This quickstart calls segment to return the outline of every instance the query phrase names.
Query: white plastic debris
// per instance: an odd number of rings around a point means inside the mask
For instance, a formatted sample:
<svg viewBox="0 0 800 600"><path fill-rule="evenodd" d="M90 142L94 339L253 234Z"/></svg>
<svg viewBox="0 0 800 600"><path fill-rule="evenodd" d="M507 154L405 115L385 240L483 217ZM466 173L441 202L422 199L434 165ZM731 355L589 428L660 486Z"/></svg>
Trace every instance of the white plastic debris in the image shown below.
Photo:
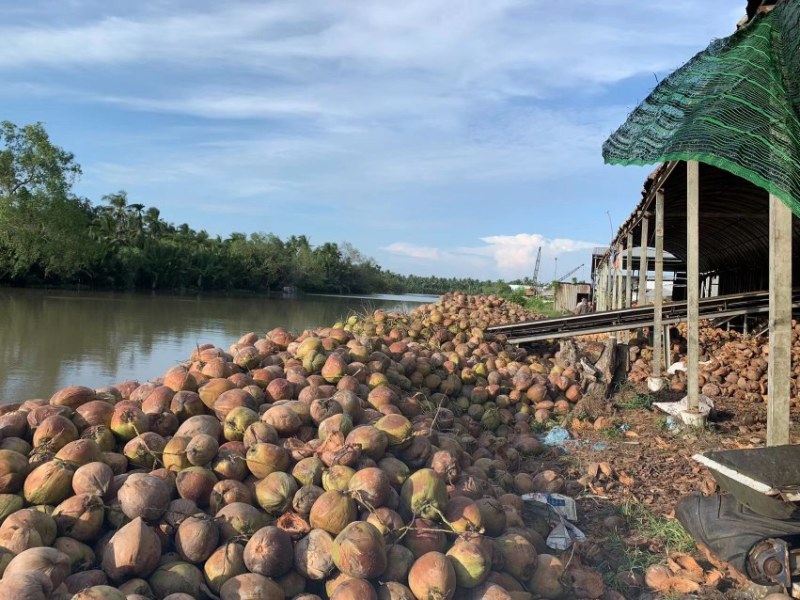
<svg viewBox="0 0 800 600"><path fill-rule="evenodd" d="M681 414L685 412L689 409L688 404L688 395L677 402L660 402L654 403L654 406L666 413L677 418L682 418ZM713 399L704 395L699 395L699 406L698 408L700 415L707 418L714 409L714 404Z"/></svg>

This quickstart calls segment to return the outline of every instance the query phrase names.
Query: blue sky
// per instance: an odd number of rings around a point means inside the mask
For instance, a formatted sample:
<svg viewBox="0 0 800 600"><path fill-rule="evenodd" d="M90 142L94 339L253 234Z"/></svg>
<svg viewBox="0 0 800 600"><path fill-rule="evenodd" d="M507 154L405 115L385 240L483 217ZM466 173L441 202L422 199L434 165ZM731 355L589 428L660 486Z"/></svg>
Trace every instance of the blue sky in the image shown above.
<svg viewBox="0 0 800 600"><path fill-rule="evenodd" d="M537 247L543 246L542 275L560 274L589 261L590 247L610 240L609 216L616 227L634 207L648 169L603 166L601 144L657 82L715 38L729 35L744 12L745 0L568 0L359 0L219 1L0 0L0 117L21 124L42 120L56 143L75 153L84 173L75 191L98 203L103 194L125 189L131 201L159 207L165 219L224 236L234 231L309 235L313 243L348 241L387 268L404 273L513 278L532 273Z"/></svg>

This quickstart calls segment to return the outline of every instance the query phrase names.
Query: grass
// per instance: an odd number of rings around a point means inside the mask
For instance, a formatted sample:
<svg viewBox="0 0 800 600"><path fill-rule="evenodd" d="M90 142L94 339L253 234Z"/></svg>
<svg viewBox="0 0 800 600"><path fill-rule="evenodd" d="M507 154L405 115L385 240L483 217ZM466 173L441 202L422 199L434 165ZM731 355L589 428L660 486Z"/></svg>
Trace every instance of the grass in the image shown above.
<svg viewBox="0 0 800 600"><path fill-rule="evenodd" d="M650 409L657 399L651 394L646 394L638 393L631 398L621 402L617 402L613 405L617 408L625 410Z"/></svg>
<svg viewBox="0 0 800 600"><path fill-rule="evenodd" d="M670 519L657 515L639 503L629 502L624 505L622 510L633 530L648 539L660 541L665 545L667 552L678 551L676 552L691 553L695 548L695 542L676 519Z"/></svg>

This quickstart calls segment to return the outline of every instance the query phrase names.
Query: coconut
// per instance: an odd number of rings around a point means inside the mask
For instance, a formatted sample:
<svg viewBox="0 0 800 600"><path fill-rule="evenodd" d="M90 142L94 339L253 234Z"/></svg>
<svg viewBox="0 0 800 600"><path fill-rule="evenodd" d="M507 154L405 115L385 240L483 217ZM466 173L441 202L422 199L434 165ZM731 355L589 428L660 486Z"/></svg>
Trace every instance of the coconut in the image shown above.
<svg viewBox="0 0 800 600"><path fill-rule="evenodd" d="M371 510L378 508L384 505L388 498L391 487L387 475L380 469L376 467L372 467L359 470L352 476L348 483L348 493L358 502L362 505Z"/></svg>
<svg viewBox="0 0 800 600"><path fill-rule="evenodd" d="M150 423L150 430L154 433L159 435L165 438L170 437L179 429L180 422L174 414L169 412L166 412L155 415L149 415Z"/></svg>
<svg viewBox="0 0 800 600"><path fill-rule="evenodd" d="M353 468L342 465L335 465L323 472L322 479L322 487L327 491L333 490L340 491L347 491L349 486L349 482L355 473Z"/></svg>
<svg viewBox="0 0 800 600"><path fill-rule="evenodd" d="M26 550L14 557L8 564L3 574L3 584L9 578L31 572L39 572L45 575L51 582L54 589L61 585L70 573L70 561L68 556L55 548L39 547Z"/></svg>
<svg viewBox="0 0 800 600"><path fill-rule="evenodd" d="M298 489L292 501L292 509L299 514L305 517L308 517L315 502L326 491L319 487L311 485L312 486L303 486Z"/></svg>
<svg viewBox="0 0 800 600"><path fill-rule="evenodd" d="M321 581L328 577L333 570L334 566L332 557L333 537L326 531L319 529L312 529L306 536L296 542L294 549L294 566L301 575L308 579Z"/></svg>
<svg viewBox="0 0 800 600"><path fill-rule="evenodd" d="M207 408L212 408L219 397L227 391L237 389L234 383L224 378L216 377L211 379L197 390L197 392L201 400Z"/></svg>
<svg viewBox="0 0 800 600"><path fill-rule="evenodd" d="M103 452L102 455L101 461L110 467L115 476L126 473L128 465L127 458L123 455L112 452Z"/></svg>
<svg viewBox="0 0 800 600"><path fill-rule="evenodd" d="M219 539L219 528L216 522L204 516L190 516L183 520L178 527L174 540L175 548L182 558L188 562L198 564L209 558L217 546Z"/></svg>
<svg viewBox="0 0 800 600"><path fill-rule="evenodd" d="M183 498L195 502L199 508L203 508L209 505L211 492L214 486L217 482L217 478L211 470L202 467L192 466L184 469L178 472L176 482L178 494Z"/></svg>
<svg viewBox="0 0 800 600"><path fill-rule="evenodd" d="M455 496L449 500L445 513L446 523L457 533L474 532L479 533L483 532L482 518L479 507L475 502L468 498L463 496Z"/></svg>
<svg viewBox="0 0 800 600"><path fill-rule="evenodd" d="M249 425L245 432L243 438L244 446L249 449L252 446L258 443L262 443L277 444L279 439L277 432L273 426L262 421L258 421Z"/></svg>
<svg viewBox="0 0 800 600"><path fill-rule="evenodd" d="M385 571L387 564L386 549L383 537L379 531L372 525L363 521L355 521L346 526L336 537L332 549L333 562L341 572L352 577L371 578L377 577Z"/></svg>
<svg viewBox="0 0 800 600"><path fill-rule="evenodd" d="M453 566L456 576L456 580L459 587L470 589L479 585L487 579L491 571L491 557L486 555L481 547L463 539L459 539L448 551L446 555Z"/></svg>
<svg viewBox="0 0 800 600"><path fill-rule="evenodd" d="M79 541L90 541L96 538L99 534L104 522L104 507L101 497L91 494L80 494L68 498L58 505L53 512L52 516L56 523L59 535L71 537Z"/></svg>
<svg viewBox="0 0 800 600"><path fill-rule="evenodd" d="M456 577L454 567L445 555L439 552L430 552L417 559L411 568L408 578L409 587L417 599L451 600L454 596L456 591Z"/></svg>
<svg viewBox="0 0 800 600"><path fill-rule="evenodd" d="M394 488L399 490L410 474L410 471L407 465L395 457L387 456L379 460L378 467L388 476L390 483Z"/></svg>
<svg viewBox="0 0 800 600"><path fill-rule="evenodd" d="M520 581L527 581L532 576L537 564L537 553L530 541L520 534L511 532L504 534L496 539L496 543L503 557L506 571Z"/></svg>
<svg viewBox="0 0 800 600"><path fill-rule="evenodd" d="M447 541L445 534L440 525L431 520L420 518L415 518L410 526L403 539L403 544L412 551L415 558L419 558L430 551L442 552L446 549Z"/></svg>
<svg viewBox="0 0 800 600"><path fill-rule="evenodd" d="M64 582L70 592L74 594L82 590L96 586L106 585L108 581L107 577L103 571L98 569L95 569L76 573L67 577ZM122 598L125 598L124 593Z"/></svg>
<svg viewBox="0 0 800 600"><path fill-rule="evenodd" d="M370 512L365 520L377 528L388 542L392 543L396 541L405 525L399 513L387 507L382 507Z"/></svg>
<svg viewBox="0 0 800 600"><path fill-rule="evenodd" d="M249 540L244 550L244 562L250 572L257 573L269 577L277 577L285 574L291 569L293 561L293 549L291 539L287 533L278 527L268 526L257 531Z"/></svg>
<svg viewBox="0 0 800 600"><path fill-rule="evenodd" d="M84 430L81 435L81 439L89 439L95 442L101 450L103 452L113 452L116 448L116 439L112 431L107 427L103 425L90 427Z"/></svg>
<svg viewBox="0 0 800 600"><path fill-rule="evenodd" d="M16 526L7 526L0 529L0 550L4 557L7 552L15 555L32 548L44 546L41 535L33 529Z"/></svg>
<svg viewBox="0 0 800 600"><path fill-rule="evenodd" d="M220 589L220 596L221 600L285 600L285 594L278 584L269 578L255 573L247 573L232 577L223 584Z"/></svg>
<svg viewBox="0 0 800 600"><path fill-rule="evenodd" d="M24 498L28 503L40 505L44 504L55 505L69 497L72 492L71 486L74 470L61 460L54 460L39 465L26 477L23 487Z"/></svg>
<svg viewBox="0 0 800 600"><path fill-rule="evenodd" d="M35 430L32 441L34 447L43 447L52 452L56 452L69 443L79 438L78 430L72 421L64 416L58 415L54 415L45 419Z"/></svg>
<svg viewBox="0 0 800 600"><path fill-rule="evenodd" d="M216 438L206 434L198 434L193 437L186 446L186 457L190 464L199 467L203 467L209 464L215 457L219 449L219 444Z"/></svg>
<svg viewBox="0 0 800 600"><path fill-rule="evenodd" d="M26 457L12 450L0 449L0 493L5 494L14 494L20 491L23 487L29 468Z"/></svg>
<svg viewBox="0 0 800 600"><path fill-rule="evenodd" d="M247 569L244 560L244 546L237 543L225 543L214 551L205 563L203 568L205 580L208 586L215 594L219 594L221 586L229 579L235 576L246 573Z"/></svg>
<svg viewBox="0 0 800 600"><path fill-rule="evenodd" d="M407 582L409 571L416 559L411 551L401 544L392 544L387 551L387 568L380 577L380 581Z"/></svg>
<svg viewBox="0 0 800 600"><path fill-rule="evenodd" d="M164 375L163 381L164 385L177 392L182 390L193 391L197 391L197 381L193 375L187 368L181 365L176 365L168 370Z"/></svg>
<svg viewBox="0 0 800 600"><path fill-rule="evenodd" d="M322 494L312 506L309 517L310 527L322 529L334 535L338 535L346 526L357 518L357 507L353 500L339 491L331 490Z"/></svg>
<svg viewBox="0 0 800 600"><path fill-rule="evenodd" d="M277 520L275 525L286 532L291 537L292 541L296 541L308 534L311 528L305 517L293 512L289 511L283 513Z"/></svg>
<svg viewBox="0 0 800 600"><path fill-rule="evenodd" d="M346 437L353 430L353 423L351 417L343 413L335 414L327 418L318 425L318 438L324 441L328 436L334 432L339 432Z"/></svg>
<svg viewBox="0 0 800 600"><path fill-rule="evenodd" d="M243 406L232 409L225 418L223 430L224 438L230 441L243 441L246 430L253 424L259 422L259 416L257 412L248 407Z"/></svg>
<svg viewBox="0 0 800 600"><path fill-rule="evenodd" d="M191 438L200 434L205 434L209 435L215 439L219 439L222 432L222 425L214 416L206 415L197 415L188 418L182 423L175 435L176 436L183 436Z"/></svg>
<svg viewBox="0 0 800 600"><path fill-rule="evenodd" d="M130 475L116 494L122 511L129 519L141 518L147 521L156 521L163 515L170 501L170 487L164 480L153 475L139 473Z"/></svg>
<svg viewBox="0 0 800 600"><path fill-rule="evenodd" d="M96 399L96 395L95 390L84 386L69 386L58 391L50 398L50 404L54 406L64 406L74 410L83 404Z"/></svg>
<svg viewBox="0 0 800 600"><path fill-rule="evenodd" d="M17 529L31 531L37 534L41 540L43 545L50 546L57 536L57 526L52 516L38 507L33 507L25 509L18 510L7 518L0 527L0 532L12 529Z"/></svg>
<svg viewBox="0 0 800 600"><path fill-rule="evenodd" d="M191 441L190 437L176 435L169 440L163 448L162 457L164 466L169 469L176 472L188 467L192 465L188 459L186 451L188 446Z"/></svg>
<svg viewBox="0 0 800 600"><path fill-rule="evenodd" d="M16 494L0 494L0 523L2 523L8 516L22 508L24 504L24 501L22 497Z"/></svg>
<svg viewBox="0 0 800 600"><path fill-rule="evenodd" d="M72 487L75 494L94 494L102 497L107 493L110 487L114 476L113 472L109 466L102 462L97 461L79 467L75 472L72 479Z"/></svg>
<svg viewBox="0 0 800 600"><path fill-rule="evenodd" d="M554 556L547 554L539 554L536 559L536 565L533 574L528 582L528 588L538 596L547 599L553 599L561 597L564 593L564 589L561 583L561 578L564 572L564 566L560 559Z"/></svg>
<svg viewBox="0 0 800 600"><path fill-rule="evenodd" d="M55 458L63 461L75 469L88 463L100 461L102 457L102 452L99 447L93 440L87 439L80 439L68 443L56 453Z"/></svg>
<svg viewBox="0 0 800 600"><path fill-rule="evenodd" d="M140 434L149 430L149 418L138 407L127 404L117 404L111 419L110 428L116 437L122 441L128 441Z"/></svg>
<svg viewBox="0 0 800 600"><path fill-rule="evenodd" d="M124 593L125 593L129 600L131 596L140 596L150 600L155 597L148 583L144 579L138 578L133 578L119 585L118 589ZM141 600L138 597L137 600Z"/></svg>
<svg viewBox="0 0 800 600"><path fill-rule="evenodd" d="M248 448L246 455L246 460L248 468L255 477L261 479L274 472L280 471L284 471L289 467L290 459L288 452L285 449L273 444L267 443L256 443Z"/></svg>
<svg viewBox="0 0 800 600"><path fill-rule="evenodd" d="M445 450L441 450L434 453L431 459L431 468L448 483L454 482L460 474L461 469L457 457L450 452Z"/></svg>
<svg viewBox="0 0 800 600"><path fill-rule="evenodd" d="M230 479L224 479L217 482L212 489L209 504L212 513L218 512L222 507L235 502L240 502L252 504L253 500L253 495L248 487L242 482Z"/></svg>
<svg viewBox="0 0 800 600"><path fill-rule="evenodd" d="M364 414L364 410L361 398L352 391L345 389L339 389L331 398L340 404L344 412L350 415L354 423L360 422Z"/></svg>
<svg viewBox="0 0 800 600"><path fill-rule="evenodd" d="M399 457L412 469L419 469L425 466L429 461L433 451L430 439L427 435L419 435L412 438L411 443L399 452Z"/></svg>
<svg viewBox="0 0 800 600"><path fill-rule="evenodd" d="M102 568L112 581L120 582L133 577L146 577L155 570L161 555L161 544L157 535L141 518L137 517L117 531L105 546L102 555Z"/></svg>
<svg viewBox="0 0 800 600"><path fill-rule="evenodd" d="M306 583L306 579L295 571L290 571L290 572L276 579L276 583L281 587L286 597L293 599L305 591Z"/></svg>
<svg viewBox="0 0 800 600"><path fill-rule="evenodd" d="M88 427L102 425L109 428L114 410L114 404L103 400L94 400L80 406L76 409L72 419L77 428L82 431Z"/></svg>
<svg viewBox="0 0 800 600"><path fill-rule="evenodd" d="M204 583L202 572L195 566L185 562L176 561L163 564L157 568L149 578L148 582L157 598L165 598L172 594L187 594L193 598L201 598L201 590Z"/></svg>
<svg viewBox="0 0 800 600"><path fill-rule="evenodd" d="M73 595L70 600L126 600L127 596L116 588L106 585L95 585L81 590Z"/></svg>
<svg viewBox="0 0 800 600"><path fill-rule="evenodd" d="M298 489L298 485L294 478L286 473L277 471L269 474L263 479L256 483L255 494L258 504L269 514L276 516L282 513L290 507L294 496Z"/></svg>
<svg viewBox="0 0 800 600"><path fill-rule="evenodd" d="M405 416L393 414L389 414L379 419L375 424L375 428L384 432L387 436L389 447L399 449L405 447L411 440L413 432L413 428L411 423Z"/></svg>
<svg viewBox="0 0 800 600"><path fill-rule="evenodd" d="M363 454L376 461L381 460L383 457L388 445L388 436L382 431L371 425L365 425L354 428L346 437L345 444L360 445Z"/></svg>
<svg viewBox="0 0 800 600"><path fill-rule="evenodd" d="M219 479L228 479L232 480L243 481L250 473L246 463L244 446L239 442L235 442L241 445L241 448L226 447L228 444L222 446L211 464L211 469Z"/></svg>
<svg viewBox="0 0 800 600"><path fill-rule="evenodd" d="M307 485L314 485L318 486L321 484L324 465L318 457L308 457L299 461L292 470L292 475L302 486Z"/></svg>
<svg viewBox="0 0 800 600"><path fill-rule="evenodd" d="M162 456L167 443L162 436L152 432L145 432L126 443L124 447L123 453L128 459L130 464L140 468L151 469L155 468L161 461Z"/></svg>
<svg viewBox="0 0 800 600"><path fill-rule="evenodd" d="M329 433L317 450L317 454L326 466L331 467L335 465L353 466L357 463L361 455L362 445L346 443L344 435L339 431L334 431Z"/></svg>
<svg viewBox="0 0 800 600"><path fill-rule="evenodd" d="M196 392L186 391L179 391L174 394L170 400L169 411L173 413L182 422L190 417L204 414L205 407L200 397Z"/></svg>
<svg viewBox="0 0 800 600"><path fill-rule="evenodd" d="M393 581L389 581L383 584L382 584L378 591L377 598L379 600L417 600L409 588L401 583Z"/></svg>
<svg viewBox="0 0 800 600"><path fill-rule="evenodd" d="M481 520L487 536L496 537L502 534L506 527L507 523L506 514L501 503L493 498L485 497L476 501L481 516Z"/></svg>
<svg viewBox="0 0 800 600"><path fill-rule="evenodd" d="M319 425L327 418L343 412L342 405L331 398L316 398L310 403L309 410L310 417L315 425Z"/></svg>
<svg viewBox="0 0 800 600"><path fill-rule="evenodd" d="M13 599L14 598L29 600L50 600L54 588L51 581L44 573L38 572L30 572L26 573L19 573L13 576L4 577L2 588L3 598Z"/></svg>
<svg viewBox="0 0 800 600"><path fill-rule="evenodd" d="M0 443L0 449L11 450L27 456L32 450L32 445L23 439L15 437L9 437L4 439Z"/></svg>
<svg viewBox="0 0 800 600"><path fill-rule="evenodd" d="M446 509L447 503L447 492L445 484L432 469L422 469L411 474L401 488L400 501L401 514L408 519L415 515L430 519L434 519Z"/></svg>
<svg viewBox="0 0 800 600"><path fill-rule="evenodd" d="M96 556L91 547L70 537L57 537L51 546L62 552L69 557L71 572L78 572L94 568L96 564Z"/></svg>
<svg viewBox="0 0 800 600"><path fill-rule="evenodd" d="M220 538L224 543L234 537L243 536L249 537L268 523L269 519L268 515L251 505L239 502L235 502L224 507L214 515L220 527Z"/></svg>
<svg viewBox="0 0 800 600"><path fill-rule="evenodd" d="M343 582L341 585L337 586L333 594L330 596L331 600L377 600L378 596L372 585L366 580L358 578L354 578Z"/></svg>
<svg viewBox="0 0 800 600"><path fill-rule="evenodd" d="M273 426L278 434L282 437L288 437L296 433L302 425L302 420L296 412L286 405L275 405L270 408L262 415L261 420L266 423Z"/></svg>

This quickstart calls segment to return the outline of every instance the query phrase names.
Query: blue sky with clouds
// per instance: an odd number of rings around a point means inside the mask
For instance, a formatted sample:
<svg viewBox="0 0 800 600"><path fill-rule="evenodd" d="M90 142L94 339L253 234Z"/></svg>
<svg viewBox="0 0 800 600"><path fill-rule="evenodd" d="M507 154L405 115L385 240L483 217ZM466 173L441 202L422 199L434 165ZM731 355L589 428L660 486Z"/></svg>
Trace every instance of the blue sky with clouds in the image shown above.
<svg viewBox="0 0 800 600"><path fill-rule="evenodd" d="M225 236L234 231L309 235L313 243L349 241L387 268L405 273L512 278L531 274L537 248L543 246L543 275L551 277L557 256L559 273L588 262L591 247L610 239L609 214L616 227L636 204L647 169L603 166L601 144L657 82L715 38L730 34L744 11L745 0L568 0L404 0L277 0L259 1L153 0L137 3L119 0L0 0L0 117L21 124L42 120L56 143L75 153L85 172L75 191L97 202L106 193L127 189L131 201L160 207L164 219Z"/></svg>

